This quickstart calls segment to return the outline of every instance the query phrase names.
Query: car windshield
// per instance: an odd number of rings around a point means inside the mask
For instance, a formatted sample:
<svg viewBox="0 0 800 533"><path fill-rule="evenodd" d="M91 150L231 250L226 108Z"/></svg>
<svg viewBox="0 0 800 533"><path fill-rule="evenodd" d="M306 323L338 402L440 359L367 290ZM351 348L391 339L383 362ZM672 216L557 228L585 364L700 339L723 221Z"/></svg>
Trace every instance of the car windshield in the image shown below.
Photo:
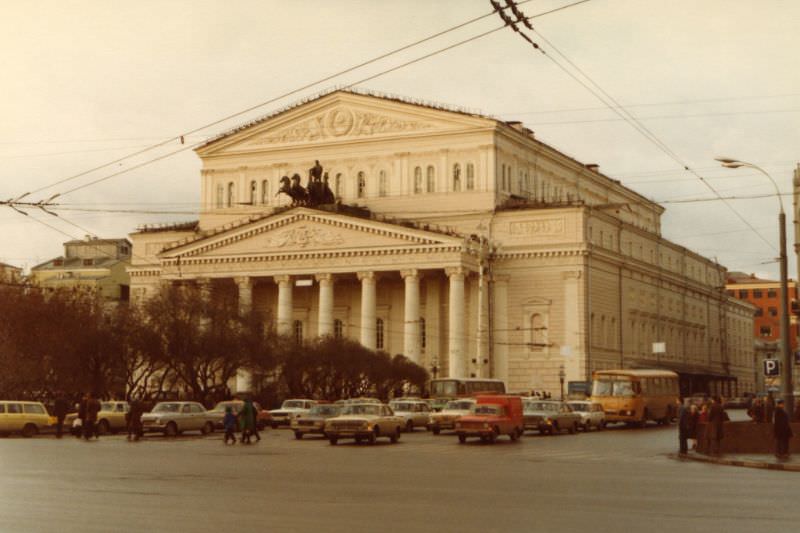
<svg viewBox="0 0 800 533"><path fill-rule="evenodd" d="M339 414L341 407L337 405L318 405L313 407L310 411L310 415L327 416L335 416Z"/></svg>
<svg viewBox="0 0 800 533"><path fill-rule="evenodd" d="M394 411L413 411L413 404L409 403L399 402L391 402L390 405Z"/></svg>
<svg viewBox="0 0 800 533"><path fill-rule="evenodd" d="M546 402L526 402L524 405L524 411L555 411L558 409L557 404Z"/></svg>
<svg viewBox="0 0 800 533"><path fill-rule="evenodd" d="M567 404L572 408L573 411L584 412L589 412L590 410L590 404L586 403L578 402L571 402Z"/></svg>
<svg viewBox="0 0 800 533"><path fill-rule="evenodd" d="M289 408L297 408L301 409L305 407L304 401L300 400L287 400L282 403L282 408L286 409Z"/></svg>
<svg viewBox="0 0 800 533"><path fill-rule="evenodd" d="M499 415L503 413L503 409L500 405L480 404L481 405L476 405L471 409L472 413L476 414L485 415Z"/></svg>
<svg viewBox="0 0 800 533"><path fill-rule="evenodd" d="M376 404L376 405L355 404L344 407L341 413L343 415L380 415L381 406Z"/></svg>
<svg viewBox="0 0 800 533"><path fill-rule="evenodd" d="M159 403L153 408L152 412L159 413L174 413L179 412L181 405L182 404L170 402L166 402L162 403Z"/></svg>
<svg viewBox="0 0 800 533"><path fill-rule="evenodd" d="M450 410L470 410L473 404L474 406L474 402L464 401L451 401L446 404L445 409Z"/></svg>

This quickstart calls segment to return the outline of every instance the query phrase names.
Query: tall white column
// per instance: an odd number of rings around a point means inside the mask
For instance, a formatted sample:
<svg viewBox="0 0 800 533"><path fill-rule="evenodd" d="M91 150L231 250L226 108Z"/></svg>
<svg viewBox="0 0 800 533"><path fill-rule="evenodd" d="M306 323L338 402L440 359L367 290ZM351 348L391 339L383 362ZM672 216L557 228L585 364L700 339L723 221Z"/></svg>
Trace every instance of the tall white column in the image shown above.
<svg viewBox="0 0 800 533"><path fill-rule="evenodd" d="M235 277L234 280L238 287L238 305L240 314L244 315L252 310L253 298L253 278L244 276L246 277Z"/></svg>
<svg viewBox="0 0 800 533"><path fill-rule="evenodd" d="M410 270L400 271L405 283L404 327L404 355L419 365L420 361L420 297L419 274L415 268Z"/></svg>
<svg viewBox="0 0 800 533"><path fill-rule="evenodd" d="M376 278L374 272L360 272L356 274L361 282L361 332L360 341L363 346L371 350L376 350L376 322L377 318L376 307Z"/></svg>
<svg viewBox="0 0 800 533"><path fill-rule="evenodd" d="M284 275L273 277L278 285L277 327L277 333L283 335L291 335L292 325L293 306L292 281L291 276Z"/></svg>
<svg viewBox="0 0 800 533"><path fill-rule="evenodd" d="M319 299L318 322L318 336L334 335L334 319L333 315L334 301L334 282L332 274L319 274L314 276L319 284Z"/></svg>
<svg viewBox="0 0 800 533"><path fill-rule="evenodd" d="M445 269L449 279L449 377L459 378L468 377L466 356L465 319L465 270L460 267Z"/></svg>
<svg viewBox="0 0 800 533"><path fill-rule="evenodd" d="M508 382L508 291L508 276L499 275L495 275L493 279L493 310L492 314L493 322L489 326L493 331L493 377Z"/></svg>

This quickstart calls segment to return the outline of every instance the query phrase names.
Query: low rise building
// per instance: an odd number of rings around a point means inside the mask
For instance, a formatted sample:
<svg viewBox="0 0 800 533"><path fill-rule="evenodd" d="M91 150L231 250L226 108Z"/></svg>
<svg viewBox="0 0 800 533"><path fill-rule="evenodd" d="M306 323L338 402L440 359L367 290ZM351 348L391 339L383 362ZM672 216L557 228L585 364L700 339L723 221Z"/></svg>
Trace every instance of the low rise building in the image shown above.
<svg viewBox="0 0 800 533"><path fill-rule="evenodd" d="M54 289L79 287L94 291L106 301L127 301L129 297L130 278L127 272L131 260L132 244L126 239L103 239L88 237L84 240L76 240L65 242L65 254L31 268L30 281L41 287Z"/></svg>
<svg viewBox="0 0 800 533"><path fill-rule="evenodd" d="M1 262L0 263L0 282L11 283L18 283L22 280L23 274L22 268Z"/></svg>

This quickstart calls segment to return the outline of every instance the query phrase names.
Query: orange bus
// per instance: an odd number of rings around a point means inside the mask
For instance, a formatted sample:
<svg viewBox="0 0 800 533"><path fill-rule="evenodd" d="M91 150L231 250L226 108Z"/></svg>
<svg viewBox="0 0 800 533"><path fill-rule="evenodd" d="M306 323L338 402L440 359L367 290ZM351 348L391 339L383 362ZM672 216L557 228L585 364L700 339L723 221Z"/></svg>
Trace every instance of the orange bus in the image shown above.
<svg viewBox="0 0 800 533"><path fill-rule="evenodd" d="M602 405L608 422L623 422L644 427L649 419L661 424L669 424L676 414L676 402L679 398L679 378L677 373L670 371L653 369L621 370L600 370L593 372L592 400Z"/></svg>

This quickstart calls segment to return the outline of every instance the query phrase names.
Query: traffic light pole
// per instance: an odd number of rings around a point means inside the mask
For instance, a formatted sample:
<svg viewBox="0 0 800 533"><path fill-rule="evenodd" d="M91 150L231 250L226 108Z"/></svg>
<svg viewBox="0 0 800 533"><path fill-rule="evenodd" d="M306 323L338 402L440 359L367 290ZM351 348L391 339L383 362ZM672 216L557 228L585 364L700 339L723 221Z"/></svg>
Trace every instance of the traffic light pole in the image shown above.
<svg viewBox="0 0 800 533"><path fill-rule="evenodd" d="M780 237L780 275L781 289L780 302L781 318L780 323L781 335L782 365L781 380L785 409L791 421L793 418L794 403L793 386L793 362L790 341L790 332L788 294L788 277L786 233L786 216L782 209L779 215Z"/></svg>

